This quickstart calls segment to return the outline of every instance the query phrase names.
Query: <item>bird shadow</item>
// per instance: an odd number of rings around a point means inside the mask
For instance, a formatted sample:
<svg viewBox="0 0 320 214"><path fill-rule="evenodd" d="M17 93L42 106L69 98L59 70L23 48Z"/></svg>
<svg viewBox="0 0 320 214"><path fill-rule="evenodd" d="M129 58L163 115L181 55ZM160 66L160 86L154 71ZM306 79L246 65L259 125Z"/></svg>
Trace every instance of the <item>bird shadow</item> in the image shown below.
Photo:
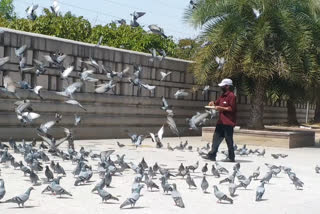
<svg viewBox="0 0 320 214"><path fill-rule="evenodd" d="M24 209L35 208L39 206L25 206L23 207L11 207L7 209Z"/></svg>
<svg viewBox="0 0 320 214"><path fill-rule="evenodd" d="M232 195L234 196L230 196L234 198L235 197L240 196L237 194Z"/></svg>
<svg viewBox="0 0 320 214"><path fill-rule="evenodd" d="M125 210L129 210L142 209L146 208L148 207L138 206L134 206L136 207L133 207L121 208Z"/></svg>
<svg viewBox="0 0 320 214"><path fill-rule="evenodd" d="M74 199L71 197L66 197L60 196L62 197L57 197L57 199Z"/></svg>
<svg viewBox="0 0 320 214"><path fill-rule="evenodd" d="M256 202L268 201L268 199L261 199L258 201Z"/></svg>
<svg viewBox="0 0 320 214"><path fill-rule="evenodd" d="M242 189L238 189L238 191L252 191L252 189L247 189L249 188L245 189L246 188Z"/></svg>
<svg viewBox="0 0 320 214"><path fill-rule="evenodd" d="M217 203L219 204L232 205L232 204L228 202L224 202L222 201Z"/></svg>
<svg viewBox="0 0 320 214"><path fill-rule="evenodd" d="M101 204L120 204L117 202L104 202Z"/></svg>

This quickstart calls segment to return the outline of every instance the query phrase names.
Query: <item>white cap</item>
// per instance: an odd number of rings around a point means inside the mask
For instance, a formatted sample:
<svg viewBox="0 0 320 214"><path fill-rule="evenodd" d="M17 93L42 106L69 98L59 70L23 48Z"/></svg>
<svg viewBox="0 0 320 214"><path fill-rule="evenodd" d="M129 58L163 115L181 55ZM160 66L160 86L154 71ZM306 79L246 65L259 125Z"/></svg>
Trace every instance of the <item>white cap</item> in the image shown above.
<svg viewBox="0 0 320 214"><path fill-rule="evenodd" d="M220 87L222 87L228 85L228 86L232 86L233 85L233 81L230 79L224 79L221 81L222 82L217 85Z"/></svg>

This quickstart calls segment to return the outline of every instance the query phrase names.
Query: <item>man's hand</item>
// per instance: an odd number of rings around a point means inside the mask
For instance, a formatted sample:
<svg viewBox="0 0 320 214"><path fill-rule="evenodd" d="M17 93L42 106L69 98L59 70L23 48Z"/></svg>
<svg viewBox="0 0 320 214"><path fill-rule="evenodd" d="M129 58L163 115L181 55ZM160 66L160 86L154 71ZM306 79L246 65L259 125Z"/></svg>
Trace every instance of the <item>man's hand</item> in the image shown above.
<svg viewBox="0 0 320 214"><path fill-rule="evenodd" d="M211 101L211 103L210 101L208 105L210 106L214 106L215 105L214 101Z"/></svg>

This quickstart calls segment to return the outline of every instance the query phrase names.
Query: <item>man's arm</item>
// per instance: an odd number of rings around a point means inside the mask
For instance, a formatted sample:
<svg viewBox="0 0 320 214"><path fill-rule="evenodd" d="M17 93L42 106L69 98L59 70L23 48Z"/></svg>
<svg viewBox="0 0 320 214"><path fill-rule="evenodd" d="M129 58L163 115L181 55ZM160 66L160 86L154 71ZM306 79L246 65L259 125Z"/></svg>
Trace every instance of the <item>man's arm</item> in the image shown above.
<svg viewBox="0 0 320 214"><path fill-rule="evenodd" d="M220 106L216 106L216 110L221 112L225 111L230 112L235 111L236 107L236 98L235 96L231 98L229 106L225 107Z"/></svg>

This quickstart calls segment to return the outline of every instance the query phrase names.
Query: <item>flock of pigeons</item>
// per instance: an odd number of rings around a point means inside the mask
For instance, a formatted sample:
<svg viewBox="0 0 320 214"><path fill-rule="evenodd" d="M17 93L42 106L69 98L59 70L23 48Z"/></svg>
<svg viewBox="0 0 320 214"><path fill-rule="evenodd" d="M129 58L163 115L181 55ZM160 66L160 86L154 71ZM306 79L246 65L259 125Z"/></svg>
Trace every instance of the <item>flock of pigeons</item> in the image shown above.
<svg viewBox="0 0 320 214"><path fill-rule="evenodd" d="M60 163L52 160L54 158L59 158L63 161L69 161L77 166L72 172L75 180L74 186L82 185L89 182L95 172L99 173L100 181L93 187L92 192L97 192L103 202L110 200L121 200L105 190L110 186L114 175L123 175L124 171L130 170L136 174L131 188L132 194L120 204L120 209L129 206L134 207L141 195L141 191L145 186L151 191L162 188L165 194L170 194L178 207L184 208L185 205L175 183L170 183L170 177L183 177L190 188L198 188L192 175L199 169L199 162L189 166L180 165L176 171L161 167L156 162L152 167L143 158L141 162L137 164L125 161L125 155L116 155L116 160L112 160L111 156L115 150L102 151L98 154L87 150L83 147L77 152L74 145L74 136L72 130L64 128L66 136L58 140L50 134L50 129L61 121L62 115L56 113L54 120L41 124L37 131L43 141L39 144L35 139L30 143L18 143L13 139L9 139L9 145L0 142L0 164L6 167L10 165L15 169L19 169L25 176L29 176L32 185L43 185L47 183L42 192L48 192L59 196L66 195L72 197L71 193L61 186L61 180L64 176L68 176ZM37 76L45 74L48 68L53 67L60 71L60 78L68 82L68 86L62 91L56 92L56 94L67 98L66 103L80 108L87 111L73 96L86 82L99 82L100 80L94 77L94 73L103 71L110 80L106 83L96 85L95 93L102 94L114 90L115 81L127 78L130 83L139 88L154 92L156 87L145 83L140 79L142 67L134 64L134 71L131 75L128 67L120 72L115 72L109 67L99 64L92 58L82 61L80 81L69 84L69 76L75 70L73 65L64 66L64 61L68 55L58 52L43 56L44 61L34 59L34 67L27 67L25 53L28 47L24 44L22 47L15 49L15 55L19 60L19 69L21 73L34 71ZM260 201L265 191L265 184L282 172L286 173L293 184L298 189L303 188L304 184L289 167L265 164L269 171L261 178L259 166L250 176L243 175L240 170L240 163L236 163L231 172L217 162L211 165L211 174L217 178L223 177L218 184L229 183L229 191L228 195L219 190L218 186L214 184L214 194L218 201L226 201L232 204L237 188L246 188L250 185L252 180L260 179L261 184L256 188L256 201ZM4 75L3 82L0 92L7 95L16 97L19 101L15 102L15 111L18 119L25 127L41 116L33 111L31 100L21 99L16 89L20 88L36 95L40 100L44 99L41 93L43 86L32 86L26 81L14 82L9 75ZM140 146L146 137L150 137L158 149L163 147L164 124L157 133L150 133L146 135L129 134L131 141L136 147ZM213 118L217 113L213 110L198 113L187 120L190 129L196 130L210 118ZM167 125L174 134L180 137L180 132L175 122L173 109L163 96L161 109L167 114ZM31 192L35 188L31 187L22 194L12 198L4 200L3 203L15 203L22 207L29 199ZM264 156L266 152L248 149L245 145L241 149L235 146L238 156L251 155ZM210 186L206 176L209 170L207 162L201 169L203 176L200 187L205 194ZM162 61L166 56L165 51L152 49L150 61L158 60ZM168 143L167 150L172 151L193 150L192 146L188 146L188 142L182 143L174 148ZM27 17L33 21L37 18L35 12L38 6L34 4L27 9ZM146 13L134 12L132 16L131 27L139 27L138 19ZM6 195L5 182L0 176L0 202ZM155 25L150 25L149 29L154 33L166 37L162 29ZM175 94L176 99L188 96L189 92L181 88ZM200 156L207 153L210 148L209 143L206 147L196 149ZM55 1L50 10L57 15L59 14L59 4ZM217 67L221 70L226 59L216 57ZM99 159L98 168L93 170L88 158L95 161ZM11 59L8 57L0 58L0 69ZM270 154L274 159L287 158L286 154ZM160 72L163 82L172 72ZM78 126L81 122L81 117L75 115L74 125ZM60 149L60 144L68 142L67 150ZM204 86L203 94L208 92L211 86ZM40 174L45 175L46 181L41 183ZM316 165L315 172L320 174L320 167ZM125 147L122 143L116 142L119 148ZM98 41L97 47L101 45L102 37ZM119 20L119 24L125 24L125 20ZM161 183L157 185L156 178L160 179ZM227 151L220 152L228 157Z"/></svg>
<svg viewBox="0 0 320 214"><path fill-rule="evenodd" d="M66 176L72 176L66 173L61 163L71 162L75 166L71 173L74 177L74 186L80 186L86 184L90 184L90 180L94 174L98 175L100 179L93 187L91 192L96 193L101 197L102 203L112 199L118 201L121 199L114 196L107 191L111 184L113 179L123 176L123 172L132 171L135 175L131 189L131 193L120 205L120 209L129 206L134 207L141 195L141 190L145 187L151 192L162 188L164 195L170 195L177 206L183 208L185 207L183 199L177 188L177 184L169 182L174 177L182 177L190 189L197 189L199 185L202 191L207 194L210 185L207 179L208 174L212 174L214 178L219 179L219 185L228 184L229 195L219 190L218 185L213 185L213 192L219 203L225 201L232 204L233 198L237 196L236 192L238 188L243 188L247 189L250 184L252 185L252 180L260 180L260 185L257 185L255 201L261 201L265 191L265 184L269 183L271 179L276 179L281 172L285 173L296 189L302 189L304 184L297 176L295 172L289 167L265 164L269 171L264 176L260 176L260 167L247 176L240 172L240 163L234 164L231 172L218 162L213 163L210 169L207 162L200 168L198 160L194 165L184 166L182 162L178 168L174 170L162 167L157 162L153 165L148 164L144 158L137 164L125 161L125 154L121 155L117 154L111 157L115 150L109 150L98 153L87 151L82 147L76 152L72 139L69 143L65 151L49 144L40 143L34 140L30 143L23 142L19 143L12 139L8 143L9 145L0 142L0 163L4 169L11 167L21 171L24 176L28 176L33 186L27 189L23 194L1 201L6 195L5 181L1 177L1 169L0 172L0 203L15 203L22 208L29 198L34 186L44 186L41 194L46 194L50 193L54 195L72 197L72 193L66 189L61 184L61 179ZM235 144L236 154L240 156L256 155L262 157L265 155L266 151L257 149L256 150L248 149L245 145L239 149ZM168 151L191 151L194 149L186 142L172 148L168 142ZM211 149L209 143L205 146L196 150L200 156L206 153ZM203 175L200 185L196 183L194 179L195 173L200 170ZM283 154L270 154L274 159L285 158L289 155ZM99 161L95 170L88 162L95 162ZM320 174L320 167L316 165L315 172ZM123 148L125 145L117 142L119 149ZM221 151L221 153L228 157L227 151ZM40 180L40 173L44 178ZM158 184L156 180L160 180ZM60 163L57 161L61 159Z"/></svg>

